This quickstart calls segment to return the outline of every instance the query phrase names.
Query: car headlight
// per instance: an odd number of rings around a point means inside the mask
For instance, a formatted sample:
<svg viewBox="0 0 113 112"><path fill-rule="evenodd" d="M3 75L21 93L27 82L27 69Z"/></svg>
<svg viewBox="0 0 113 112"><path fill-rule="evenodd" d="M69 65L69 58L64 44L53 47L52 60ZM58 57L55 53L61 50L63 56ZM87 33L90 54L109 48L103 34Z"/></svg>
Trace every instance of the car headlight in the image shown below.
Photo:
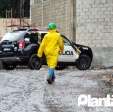
<svg viewBox="0 0 113 112"><path fill-rule="evenodd" d="M88 47L81 47L85 50L88 50Z"/></svg>

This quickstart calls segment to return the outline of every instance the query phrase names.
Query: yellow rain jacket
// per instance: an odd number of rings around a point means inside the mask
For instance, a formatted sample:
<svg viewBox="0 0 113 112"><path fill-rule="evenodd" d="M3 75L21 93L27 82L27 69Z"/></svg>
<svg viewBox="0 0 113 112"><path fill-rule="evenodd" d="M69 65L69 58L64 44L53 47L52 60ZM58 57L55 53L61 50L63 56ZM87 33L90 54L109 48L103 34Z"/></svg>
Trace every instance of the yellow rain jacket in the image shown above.
<svg viewBox="0 0 113 112"><path fill-rule="evenodd" d="M63 52L64 46L63 40L59 33L56 32L56 30L50 30L44 37L44 39L42 41L40 46L38 50L38 55L37 53L38 57L42 57L43 51L46 57L47 63L50 68L55 68L57 64L59 54L61 53L59 52Z"/></svg>

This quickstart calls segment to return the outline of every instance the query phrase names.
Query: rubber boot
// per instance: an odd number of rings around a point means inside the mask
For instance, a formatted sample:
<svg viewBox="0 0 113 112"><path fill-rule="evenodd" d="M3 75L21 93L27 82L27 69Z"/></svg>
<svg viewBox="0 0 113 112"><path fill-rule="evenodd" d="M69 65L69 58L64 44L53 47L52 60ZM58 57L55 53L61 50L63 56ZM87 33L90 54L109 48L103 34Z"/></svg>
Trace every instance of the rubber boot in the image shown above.
<svg viewBox="0 0 113 112"><path fill-rule="evenodd" d="M47 79L48 84L52 84L53 80L52 82L52 76L50 74Z"/></svg>

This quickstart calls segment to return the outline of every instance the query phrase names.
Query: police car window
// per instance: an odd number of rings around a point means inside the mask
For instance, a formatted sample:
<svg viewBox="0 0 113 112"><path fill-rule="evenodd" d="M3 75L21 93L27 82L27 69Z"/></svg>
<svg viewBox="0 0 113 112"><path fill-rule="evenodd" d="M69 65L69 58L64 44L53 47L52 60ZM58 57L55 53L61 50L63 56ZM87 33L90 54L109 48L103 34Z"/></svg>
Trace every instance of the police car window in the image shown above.
<svg viewBox="0 0 113 112"><path fill-rule="evenodd" d="M64 37L66 36L60 35L62 36L64 41L64 45L69 46L70 44L69 40Z"/></svg>
<svg viewBox="0 0 113 112"><path fill-rule="evenodd" d="M24 36L24 38L30 38L30 34L28 33L27 32Z"/></svg>
<svg viewBox="0 0 113 112"><path fill-rule="evenodd" d="M38 33L31 33L30 38L31 43L37 43L38 41Z"/></svg>
<svg viewBox="0 0 113 112"><path fill-rule="evenodd" d="M46 33L42 33L41 35L41 39L42 41Z"/></svg>
<svg viewBox="0 0 113 112"><path fill-rule="evenodd" d="M41 43L41 35L42 34L38 33L38 42Z"/></svg>
<svg viewBox="0 0 113 112"><path fill-rule="evenodd" d="M4 35L1 41L6 40L13 41L17 41L24 38L24 35L27 33L24 31L19 31L17 32L9 32Z"/></svg>
<svg viewBox="0 0 113 112"><path fill-rule="evenodd" d="M30 39L28 40L32 43L37 43L38 41L38 34L36 33L26 33L24 37L24 39Z"/></svg>

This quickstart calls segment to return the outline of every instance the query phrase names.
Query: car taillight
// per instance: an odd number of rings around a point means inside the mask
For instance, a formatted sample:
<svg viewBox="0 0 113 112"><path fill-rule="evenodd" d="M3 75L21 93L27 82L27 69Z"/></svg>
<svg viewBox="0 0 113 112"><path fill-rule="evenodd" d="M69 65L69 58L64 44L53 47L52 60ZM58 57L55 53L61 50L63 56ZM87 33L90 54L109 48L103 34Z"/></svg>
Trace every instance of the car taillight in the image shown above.
<svg viewBox="0 0 113 112"><path fill-rule="evenodd" d="M19 43L19 48L21 49L25 47L25 41L24 40L20 40Z"/></svg>

